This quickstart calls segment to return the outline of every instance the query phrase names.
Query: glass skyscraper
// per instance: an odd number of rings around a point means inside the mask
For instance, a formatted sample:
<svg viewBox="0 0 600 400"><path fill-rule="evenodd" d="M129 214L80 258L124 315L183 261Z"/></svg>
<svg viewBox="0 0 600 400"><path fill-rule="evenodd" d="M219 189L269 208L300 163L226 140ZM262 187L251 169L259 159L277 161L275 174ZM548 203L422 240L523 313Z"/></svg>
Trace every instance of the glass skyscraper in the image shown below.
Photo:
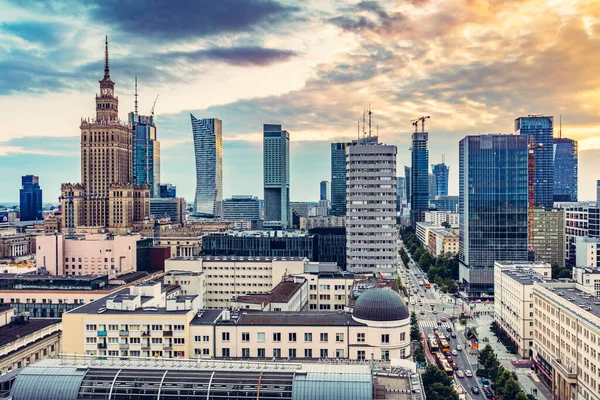
<svg viewBox="0 0 600 400"><path fill-rule="evenodd" d="M542 148L534 150L535 159L534 190L535 206L549 208L553 207L554 180L553 139L553 117L549 116L532 115L515 119L515 133L526 136L529 145L531 136L533 145L542 145Z"/></svg>
<svg viewBox="0 0 600 400"><path fill-rule="evenodd" d="M445 163L436 164L432 165L432 172L436 179L436 190L435 194L429 194L432 199L439 196L448 196L448 185L449 167Z"/></svg>
<svg viewBox="0 0 600 400"><path fill-rule="evenodd" d="M566 138L554 138L554 185L553 200L556 202L578 202L578 145L577 141Z"/></svg>
<svg viewBox="0 0 600 400"><path fill-rule="evenodd" d="M281 125L264 124L263 128L264 174L264 227L287 229L291 227L292 223L292 219L290 205L290 158L289 145L290 137L288 132L281 129Z"/></svg>
<svg viewBox="0 0 600 400"><path fill-rule="evenodd" d="M461 140L459 146L459 191L460 235L459 254L461 283L466 284L470 298L493 293L493 267L495 261L526 261L528 257L528 148L528 138L524 135L511 135L492 134L484 135L468 136Z"/></svg>
<svg viewBox="0 0 600 400"><path fill-rule="evenodd" d="M331 193L330 182L328 181L321 181L320 184L320 199L321 201L325 200L330 202L331 200Z"/></svg>
<svg viewBox="0 0 600 400"><path fill-rule="evenodd" d="M410 167L406 166L404 166L405 176L405 181L406 179L405 186L405 197L406 201L410 208L411 197L412 177L412 172Z"/></svg>
<svg viewBox="0 0 600 400"><path fill-rule="evenodd" d="M197 182L193 213L196 216L201 217L212 218L221 215L222 189L222 121L216 118L198 119L190 113L193 134L196 165L196 178Z"/></svg>
<svg viewBox="0 0 600 400"><path fill-rule="evenodd" d="M153 116L147 116L137 115L132 112L129 114L132 127L132 172L133 176L132 183L136 185L148 185L150 190L150 198L156 198L160 197L160 144L157 140L156 131L156 127L153 120Z"/></svg>
<svg viewBox="0 0 600 400"><path fill-rule="evenodd" d="M425 213L429 208L429 163L428 140L428 132L414 132L412 135L412 162L411 171L412 175L411 184L411 220L413 227L418 222L423 222Z"/></svg>
<svg viewBox="0 0 600 400"><path fill-rule="evenodd" d="M42 190L39 185L39 180L38 176L31 175L22 176L22 187L20 190L20 220L23 221L42 220Z"/></svg>
<svg viewBox="0 0 600 400"><path fill-rule="evenodd" d="M365 144L374 144L378 143L378 136L372 136L348 142L343 142L331 143L331 214L334 216L346 216L346 158L349 147L360 143Z"/></svg>

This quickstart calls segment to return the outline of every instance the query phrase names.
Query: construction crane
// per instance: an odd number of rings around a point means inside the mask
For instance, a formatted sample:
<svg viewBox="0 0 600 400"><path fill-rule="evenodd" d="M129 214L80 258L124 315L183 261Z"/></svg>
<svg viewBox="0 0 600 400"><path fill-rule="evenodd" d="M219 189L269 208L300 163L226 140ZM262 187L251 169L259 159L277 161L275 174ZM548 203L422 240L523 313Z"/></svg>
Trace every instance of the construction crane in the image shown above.
<svg viewBox="0 0 600 400"><path fill-rule="evenodd" d="M535 182L535 150L543 149L543 144L538 144L534 145L533 140L533 136L530 136L530 142L528 146L528 245L530 253L534 251L534 218L535 196L534 190Z"/></svg>
<svg viewBox="0 0 600 400"><path fill-rule="evenodd" d="M415 128L415 133L418 133L418 125L420 121L422 129L421 132L424 132L424 128L425 120L430 118L430 116L423 116L419 118L411 121L412 124Z"/></svg>
<svg viewBox="0 0 600 400"><path fill-rule="evenodd" d="M155 106L159 96L159 94L158 94L155 99L153 103L153 105L151 109L151 116L155 116L154 115Z"/></svg>

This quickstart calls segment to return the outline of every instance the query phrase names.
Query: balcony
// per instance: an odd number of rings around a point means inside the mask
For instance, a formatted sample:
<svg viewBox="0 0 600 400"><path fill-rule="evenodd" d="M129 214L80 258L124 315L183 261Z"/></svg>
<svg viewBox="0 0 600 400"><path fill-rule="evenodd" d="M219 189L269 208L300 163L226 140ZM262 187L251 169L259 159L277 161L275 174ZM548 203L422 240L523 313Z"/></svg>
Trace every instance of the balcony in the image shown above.
<svg viewBox="0 0 600 400"><path fill-rule="evenodd" d="M127 336L129 335L129 331L125 330L120 330L119 332L119 336Z"/></svg>
<svg viewBox="0 0 600 400"><path fill-rule="evenodd" d="M129 344L125 343L120 343L119 346L120 349L123 350L128 350L129 348Z"/></svg>
<svg viewBox="0 0 600 400"><path fill-rule="evenodd" d="M98 343L97 346L98 349L105 349L107 348L107 344L105 343Z"/></svg>
<svg viewBox="0 0 600 400"><path fill-rule="evenodd" d="M102 337L106 337L107 335L107 331L105 330L101 330L97 331L97 336Z"/></svg>
<svg viewBox="0 0 600 400"><path fill-rule="evenodd" d="M142 334L142 336L150 336L150 332L148 331L143 331Z"/></svg>
<svg viewBox="0 0 600 400"><path fill-rule="evenodd" d="M164 344L163 347L164 350L172 350L172 345L170 344Z"/></svg>
<svg viewBox="0 0 600 400"><path fill-rule="evenodd" d="M141 348L142 350L146 350L146 351L150 350L150 344L146 343L144 343Z"/></svg>
<svg viewBox="0 0 600 400"><path fill-rule="evenodd" d="M173 335L173 331L163 331L163 336L166 337L172 337Z"/></svg>
<svg viewBox="0 0 600 400"><path fill-rule="evenodd" d="M552 366L565 380L569 384L577 384L577 367L569 367L562 363L561 359L556 358L551 361Z"/></svg>

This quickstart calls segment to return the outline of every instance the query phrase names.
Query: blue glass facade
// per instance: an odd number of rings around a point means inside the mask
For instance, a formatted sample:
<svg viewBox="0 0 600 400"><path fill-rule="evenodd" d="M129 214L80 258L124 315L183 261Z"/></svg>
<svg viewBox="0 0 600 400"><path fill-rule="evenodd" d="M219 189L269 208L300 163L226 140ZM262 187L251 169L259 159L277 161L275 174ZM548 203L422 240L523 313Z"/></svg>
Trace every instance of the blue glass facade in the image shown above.
<svg viewBox="0 0 600 400"><path fill-rule="evenodd" d="M22 176L22 187L20 190L20 220L23 221L42 220L42 191L39 185L39 180L38 176L31 175Z"/></svg>
<svg viewBox="0 0 600 400"><path fill-rule="evenodd" d="M553 139L553 117L549 116L532 116L517 118L515 121L515 133L526 136L529 144L531 136L534 145L542 145L542 148L534 150L535 160L534 188L535 206L549 208L553 207L554 180Z"/></svg>
<svg viewBox="0 0 600 400"><path fill-rule="evenodd" d="M287 229L291 227L292 223L292 215L290 205L290 135L286 130L282 130L281 125L264 124L263 129L264 173L264 222L262 226L277 229Z"/></svg>
<svg viewBox="0 0 600 400"><path fill-rule="evenodd" d="M406 179L405 186L405 194L406 202L407 202L409 206L412 199L411 197L412 177L412 172L410 167L406 166L404 166L405 176L405 181Z"/></svg>
<svg viewBox="0 0 600 400"><path fill-rule="evenodd" d="M493 292L493 269L494 261L526 261L528 257L528 198L527 194L528 162L527 137L523 135L494 135L467 136L459 143L459 184L460 242L459 246L460 278L462 282L468 284L468 290L474 298L479 294Z"/></svg>
<svg viewBox="0 0 600 400"><path fill-rule="evenodd" d="M330 182L328 181L321 181L320 184L320 199L321 201L325 200L327 201L331 201L330 195L331 190L330 189Z"/></svg>
<svg viewBox="0 0 600 400"><path fill-rule="evenodd" d="M162 198L176 198L176 186L174 186L168 183L164 183L166 184L160 184L159 187L159 197Z"/></svg>
<svg viewBox="0 0 600 400"><path fill-rule="evenodd" d="M194 215L202 217L211 218L219 216L221 212L222 190L222 121L216 118L198 119L190 113L193 134L196 165L196 181L197 181L194 205Z"/></svg>
<svg viewBox="0 0 600 400"><path fill-rule="evenodd" d="M428 141L428 132L416 132L412 134L412 161L411 172L412 176L411 183L411 213L413 227L418 222L424 221L424 214L429 208L429 164Z"/></svg>
<svg viewBox="0 0 600 400"><path fill-rule="evenodd" d="M432 172L435 177L436 181L436 188L435 197L442 196L448 196L448 184L449 168L445 163L436 164L432 165ZM432 193L431 195L432 199L434 196Z"/></svg>
<svg viewBox="0 0 600 400"><path fill-rule="evenodd" d="M130 115L130 121L133 129L132 134L132 164L133 184L140 185L148 185L150 190L150 196L153 198L159 197L160 173L160 144L157 140L156 129L152 116L137 116L132 112Z"/></svg>
<svg viewBox="0 0 600 400"><path fill-rule="evenodd" d="M553 200L557 202L578 202L578 143L574 140L566 138L554 138L554 191Z"/></svg>

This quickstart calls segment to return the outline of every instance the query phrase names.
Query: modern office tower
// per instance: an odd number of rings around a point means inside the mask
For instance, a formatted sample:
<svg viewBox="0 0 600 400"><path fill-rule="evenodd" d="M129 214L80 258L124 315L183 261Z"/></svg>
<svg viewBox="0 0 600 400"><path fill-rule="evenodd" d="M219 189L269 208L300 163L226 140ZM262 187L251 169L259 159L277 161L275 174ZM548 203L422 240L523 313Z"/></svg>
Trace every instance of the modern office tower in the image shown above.
<svg viewBox="0 0 600 400"><path fill-rule="evenodd" d="M396 233L396 158L397 150L396 146L380 144L366 144L353 146L348 149L347 164L347 178L346 255L348 271L357 272L366 271L375 273L380 272L387 276L395 276L397 272L397 258L398 254Z"/></svg>
<svg viewBox="0 0 600 400"><path fill-rule="evenodd" d="M281 125L265 124L263 133L264 167L264 187L265 213L263 226L266 228L273 228L288 229L292 224L292 215L290 207L290 156L289 145L290 137L288 132L281 129Z"/></svg>
<svg viewBox="0 0 600 400"><path fill-rule="evenodd" d="M222 121L216 118L198 119L190 113L194 143L194 147L196 163L196 179L197 183L193 213L197 217L213 218L221 215L222 190L222 158L223 154L222 143Z"/></svg>
<svg viewBox="0 0 600 400"><path fill-rule="evenodd" d="M597 205L600 206L600 180L597 180L597 184L596 201Z"/></svg>
<svg viewBox="0 0 600 400"><path fill-rule="evenodd" d="M565 267L565 248L566 244L565 223L565 209L554 209L534 208L533 231L534 235L533 242L534 260Z"/></svg>
<svg viewBox="0 0 600 400"><path fill-rule="evenodd" d="M439 198L431 200L431 205L438 211L443 211L458 212L459 196L440 196Z"/></svg>
<svg viewBox="0 0 600 400"><path fill-rule="evenodd" d="M436 195L435 194L437 190L436 187L436 176L432 174L429 174L429 182L428 180L429 186L430 200L435 199Z"/></svg>
<svg viewBox="0 0 600 400"><path fill-rule="evenodd" d="M411 220L413 227L417 225L415 223L424 221L424 214L429 208L429 166L428 139L428 132L414 132L412 135L412 143L411 190Z"/></svg>
<svg viewBox="0 0 600 400"><path fill-rule="evenodd" d="M156 218L170 218L172 224L183 224L185 221L185 216L186 204L184 198L150 198L150 215Z"/></svg>
<svg viewBox="0 0 600 400"><path fill-rule="evenodd" d="M20 220L23 221L42 220L42 190L39 185L39 180L38 176L30 175L22 176L22 186L20 190Z"/></svg>
<svg viewBox="0 0 600 400"><path fill-rule="evenodd" d="M549 116L535 115L530 115L527 117L520 117L515 120L515 134L526 136L528 144L543 146L534 150L535 161L534 184L534 189L535 207L553 208L554 178L553 143L554 143L553 134L553 117Z"/></svg>
<svg viewBox="0 0 600 400"><path fill-rule="evenodd" d="M405 201L406 187L406 178L404 177L397 177L396 180L396 210L397 212L401 212L403 203Z"/></svg>
<svg viewBox="0 0 600 400"><path fill-rule="evenodd" d="M404 166L406 185L405 195L406 201L410 209L410 205L412 198L411 187L412 189L412 171L410 167Z"/></svg>
<svg viewBox="0 0 600 400"><path fill-rule="evenodd" d="M331 143L331 214L334 216L346 216L346 158L349 147L359 144L374 144L378 143L378 136L366 136L366 137L348 142L343 142Z"/></svg>
<svg viewBox="0 0 600 400"><path fill-rule="evenodd" d="M554 138L554 182L553 201L558 202L578 202L578 142L574 140L566 138Z"/></svg>
<svg viewBox="0 0 600 400"><path fill-rule="evenodd" d="M436 190L435 195L430 193L431 201L434 197L443 196L448 196L448 189L449 167L443 162L441 163L432 165L432 172L435 177L436 181Z"/></svg>
<svg viewBox="0 0 600 400"><path fill-rule="evenodd" d="M260 210L258 197L250 195L233 195L230 199L223 200L223 220L243 220L250 221L256 224L260 218Z"/></svg>
<svg viewBox="0 0 600 400"><path fill-rule="evenodd" d="M149 185L150 193L151 198L159 197L160 173L160 142L157 141L156 128L153 115L149 116L138 115L136 111L129 113L129 121L132 127L132 171L133 183L137 185Z"/></svg>
<svg viewBox="0 0 600 400"><path fill-rule="evenodd" d="M528 160L527 137L523 135L512 135L491 134L468 136L461 140L459 146L459 199L460 227L459 276L462 283L467 285L467 291L470 298L484 297L493 293L493 267L495 261L526 261L528 257L527 241L528 237Z"/></svg>
<svg viewBox="0 0 600 400"><path fill-rule="evenodd" d="M132 131L128 123L119 121L118 110L118 98L114 92L115 83L110 78L108 51L108 44L106 39L104 77L100 82L100 94L96 95L96 119L83 119L80 126L81 132L81 183L61 185L62 226L69 231L78 226L107 228L114 233L127 232L135 224L140 224L149 216L150 208L149 204L150 192L148 185L137 185L132 182Z"/></svg>
<svg viewBox="0 0 600 400"><path fill-rule="evenodd" d="M326 200L331 203L331 186L329 181L321 181L320 184L320 200Z"/></svg>
<svg viewBox="0 0 600 400"><path fill-rule="evenodd" d="M169 183L164 183L166 184L160 184L159 187L159 197L162 198L176 198L176 186L174 186Z"/></svg>

